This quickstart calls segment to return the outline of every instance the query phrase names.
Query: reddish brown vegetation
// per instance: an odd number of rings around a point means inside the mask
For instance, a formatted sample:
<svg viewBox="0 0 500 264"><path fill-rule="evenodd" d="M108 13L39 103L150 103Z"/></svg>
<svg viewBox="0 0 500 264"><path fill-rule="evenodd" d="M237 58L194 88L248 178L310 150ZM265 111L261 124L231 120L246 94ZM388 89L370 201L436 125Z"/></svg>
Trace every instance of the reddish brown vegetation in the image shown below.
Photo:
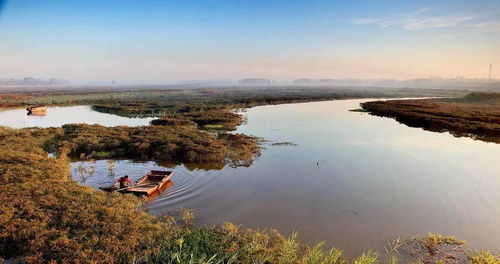
<svg viewBox="0 0 500 264"><path fill-rule="evenodd" d="M455 99L428 99L379 101L363 103L362 108L370 110L375 115L394 118L400 122L413 127L420 127L427 130L439 132L448 131L456 136L467 136L486 141L500 143L500 93L473 93L463 98Z"/></svg>
<svg viewBox="0 0 500 264"><path fill-rule="evenodd" d="M84 156L94 158L131 157L143 159L154 159L167 162L180 162L197 163L212 162L219 163L228 158L234 163L243 162L251 163L253 156L257 154L259 148L255 138L241 134L229 135L222 133L218 135L204 131L190 128L161 126L131 127L106 127L98 125L81 125L63 125L64 132L59 140L63 140L58 147L74 157Z"/></svg>
<svg viewBox="0 0 500 264"><path fill-rule="evenodd" d="M196 123L201 127L209 128L211 127L218 128L224 130L234 130L242 122L242 118L240 115L230 112L226 110L213 110L209 111L205 111L188 113L183 116Z"/></svg>
<svg viewBox="0 0 500 264"><path fill-rule="evenodd" d="M22 100L27 98L27 96L18 94L0 94L0 100Z"/></svg>
<svg viewBox="0 0 500 264"><path fill-rule="evenodd" d="M179 119L171 118L163 118L161 119L156 119L151 121L151 125L164 126L178 127L197 128L198 124L190 120Z"/></svg>

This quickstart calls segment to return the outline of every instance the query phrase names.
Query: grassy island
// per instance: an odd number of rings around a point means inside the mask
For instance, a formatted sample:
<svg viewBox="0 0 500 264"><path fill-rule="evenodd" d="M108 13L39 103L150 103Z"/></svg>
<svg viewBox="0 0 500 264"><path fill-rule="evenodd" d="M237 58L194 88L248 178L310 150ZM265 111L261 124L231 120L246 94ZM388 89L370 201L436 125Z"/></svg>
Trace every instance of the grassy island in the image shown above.
<svg viewBox="0 0 500 264"><path fill-rule="evenodd" d="M469 94L461 98L445 99L396 100L367 102L362 104L362 107L375 115L394 118L398 121L409 126L417 127L436 132L441 132L446 131L458 137L466 136L485 141L500 143L500 93L475 92Z"/></svg>

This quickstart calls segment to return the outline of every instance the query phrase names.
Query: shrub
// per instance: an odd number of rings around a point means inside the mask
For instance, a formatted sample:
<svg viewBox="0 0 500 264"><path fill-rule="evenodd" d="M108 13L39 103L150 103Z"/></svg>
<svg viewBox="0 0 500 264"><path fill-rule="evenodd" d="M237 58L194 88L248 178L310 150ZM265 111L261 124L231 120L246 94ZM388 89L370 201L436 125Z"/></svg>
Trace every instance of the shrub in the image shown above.
<svg viewBox="0 0 500 264"><path fill-rule="evenodd" d="M473 253L472 254L468 256L469 263L472 264L500 264L500 256L496 256L489 251L481 251Z"/></svg>
<svg viewBox="0 0 500 264"><path fill-rule="evenodd" d="M161 119L156 119L151 121L151 125L164 126L180 127L191 128L197 128L198 124L190 120L171 118L163 118Z"/></svg>
<svg viewBox="0 0 500 264"><path fill-rule="evenodd" d="M219 136L195 129L158 126L136 127L106 127L98 125L91 125L80 124L76 125L63 125L64 133L60 136L59 149L73 157L84 157L97 159L102 158L119 158L133 157L143 159L155 159L160 161L177 163L181 162L196 163L212 162L217 163L224 162L227 157L234 164L250 164L254 157L258 152L258 142L252 137L241 135L222 134Z"/></svg>

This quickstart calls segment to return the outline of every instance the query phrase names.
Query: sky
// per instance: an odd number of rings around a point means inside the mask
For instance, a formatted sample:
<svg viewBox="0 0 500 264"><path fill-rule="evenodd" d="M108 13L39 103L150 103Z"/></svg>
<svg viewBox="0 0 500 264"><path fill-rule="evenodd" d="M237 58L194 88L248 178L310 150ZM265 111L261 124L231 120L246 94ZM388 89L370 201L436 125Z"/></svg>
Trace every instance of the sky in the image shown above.
<svg viewBox="0 0 500 264"><path fill-rule="evenodd" d="M233 80L242 78L259 77L277 80L291 80L299 78L348 78L371 79L391 78L402 79L436 77L448 78L460 76L471 78L488 78L489 64L493 63L493 76L500 79L500 0L401 1L369 0L336 1L330 0L117 0L0 0L0 78L18 78L29 76L40 78L56 77L76 82L107 81L116 80L120 83L162 83L193 80Z"/></svg>

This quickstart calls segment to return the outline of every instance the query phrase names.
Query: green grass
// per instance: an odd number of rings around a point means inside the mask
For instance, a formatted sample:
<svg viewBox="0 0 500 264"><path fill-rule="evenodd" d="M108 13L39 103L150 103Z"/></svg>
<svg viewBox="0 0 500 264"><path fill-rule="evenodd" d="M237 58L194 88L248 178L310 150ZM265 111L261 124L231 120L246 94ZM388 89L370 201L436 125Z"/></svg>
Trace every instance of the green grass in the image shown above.
<svg viewBox="0 0 500 264"><path fill-rule="evenodd" d="M105 151L98 151L93 153L93 158L98 159L104 159L111 158L113 156L111 152Z"/></svg>

